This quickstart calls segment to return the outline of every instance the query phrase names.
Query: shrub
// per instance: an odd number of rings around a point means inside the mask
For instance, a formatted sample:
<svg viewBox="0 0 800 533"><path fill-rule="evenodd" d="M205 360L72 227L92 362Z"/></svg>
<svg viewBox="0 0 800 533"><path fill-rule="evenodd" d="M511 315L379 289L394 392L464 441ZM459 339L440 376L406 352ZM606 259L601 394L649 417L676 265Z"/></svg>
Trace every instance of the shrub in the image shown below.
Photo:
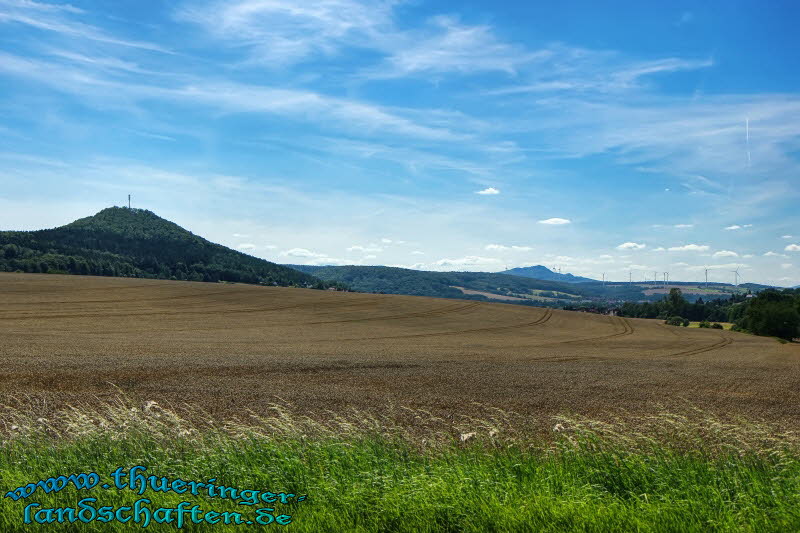
<svg viewBox="0 0 800 533"><path fill-rule="evenodd" d="M719 323L715 323L711 325L712 330L713 329L724 329L723 325Z"/></svg>
<svg viewBox="0 0 800 533"><path fill-rule="evenodd" d="M673 316L666 319L665 323L668 325L676 326L680 326L682 325L684 320L682 317L678 316Z"/></svg>
<svg viewBox="0 0 800 533"><path fill-rule="evenodd" d="M690 320L686 318L684 318L681 325L684 327L688 327L690 323Z"/></svg>
<svg viewBox="0 0 800 533"><path fill-rule="evenodd" d="M710 322L706 320L704 320L699 323L699 328L710 328L711 326Z"/></svg>

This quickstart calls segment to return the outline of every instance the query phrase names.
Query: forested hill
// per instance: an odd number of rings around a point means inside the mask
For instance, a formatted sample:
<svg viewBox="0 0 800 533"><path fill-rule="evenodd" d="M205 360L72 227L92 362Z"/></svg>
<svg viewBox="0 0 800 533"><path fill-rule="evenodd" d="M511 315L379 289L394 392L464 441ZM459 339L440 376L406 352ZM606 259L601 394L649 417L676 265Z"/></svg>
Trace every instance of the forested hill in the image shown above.
<svg viewBox="0 0 800 533"><path fill-rule="evenodd" d="M33 231L0 231L0 271L14 271L153 278L216 282L225 281L285 285L324 286L317 277L241 253L208 241L147 210L113 207L58 228Z"/></svg>
<svg viewBox="0 0 800 533"><path fill-rule="evenodd" d="M544 266L540 265L514 268L501 272L503 274L513 275L551 281L560 281L570 283L592 282L597 280L579 276L575 276L569 273L563 274L555 272Z"/></svg>
<svg viewBox="0 0 800 533"><path fill-rule="evenodd" d="M433 272L381 266L325 266L287 265L327 281L343 283L355 290L375 293L404 294L452 298L501 300L511 303L535 305L562 305L581 301L606 299L627 300L646 299L641 287L624 284L604 286L600 283L568 283L535 279L501 273L473 272Z"/></svg>

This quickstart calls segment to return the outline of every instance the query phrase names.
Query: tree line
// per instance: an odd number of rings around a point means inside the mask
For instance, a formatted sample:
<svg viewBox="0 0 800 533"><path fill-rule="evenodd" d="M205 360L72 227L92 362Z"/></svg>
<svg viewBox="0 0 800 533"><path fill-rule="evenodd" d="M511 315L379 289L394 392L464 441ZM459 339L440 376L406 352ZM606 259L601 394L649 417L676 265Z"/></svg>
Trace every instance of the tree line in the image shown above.
<svg viewBox="0 0 800 533"><path fill-rule="evenodd" d="M734 294L728 299L716 299L705 302L701 298L693 303L687 302L679 288L673 288L662 300L654 302L627 302L618 307L618 314L625 317L662 319L676 325L698 320L702 325L714 322L729 322L733 324L731 329L761 335L772 336L789 340L800 336L800 289L765 289L756 294Z"/></svg>

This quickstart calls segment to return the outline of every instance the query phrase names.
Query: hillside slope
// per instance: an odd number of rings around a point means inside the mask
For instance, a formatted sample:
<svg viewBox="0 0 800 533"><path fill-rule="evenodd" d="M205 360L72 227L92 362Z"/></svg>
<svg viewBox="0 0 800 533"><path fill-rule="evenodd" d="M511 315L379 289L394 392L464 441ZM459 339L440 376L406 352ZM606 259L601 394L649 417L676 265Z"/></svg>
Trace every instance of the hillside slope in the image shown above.
<svg viewBox="0 0 800 533"><path fill-rule="evenodd" d="M500 272L503 274L513 275L543 280L556 281L571 283L592 282L597 280L579 276L575 276L569 273L565 274L557 273L542 265L515 268Z"/></svg>
<svg viewBox="0 0 800 533"><path fill-rule="evenodd" d="M42 272L202 281L223 281L285 285L323 285L314 276L235 251L197 236L181 227L146 210L112 207L103 210L93 216L80 219L61 227L34 231L0 231L0 271Z"/></svg>
<svg viewBox="0 0 800 533"><path fill-rule="evenodd" d="M287 265L330 282L338 282L346 284L355 290L366 292L486 300L486 296L466 294L456 287L503 296L521 297L527 300L515 303L542 305L561 305L587 299L637 300L646 298L640 287L625 284L604 286L601 282L569 283L542 280L502 273L472 272L434 272L382 266L325 266Z"/></svg>

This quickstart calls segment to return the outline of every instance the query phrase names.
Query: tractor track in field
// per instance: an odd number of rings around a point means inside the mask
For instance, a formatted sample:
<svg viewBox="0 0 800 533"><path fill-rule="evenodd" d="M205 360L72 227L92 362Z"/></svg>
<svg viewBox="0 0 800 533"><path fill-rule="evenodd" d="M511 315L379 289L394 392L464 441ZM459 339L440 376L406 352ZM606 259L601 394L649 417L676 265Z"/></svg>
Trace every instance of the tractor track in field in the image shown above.
<svg viewBox="0 0 800 533"><path fill-rule="evenodd" d="M162 316L207 315L213 315L217 306L210 309L190 311L166 311L157 309L139 312L117 313L102 312L86 313L52 314L43 314L7 317L0 317L0 321L21 320L30 320L78 318L134 317L151 316L155 315ZM320 308L327 310L350 308L357 307L372 306L386 297L354 302L312 302L283 306L263 308L237 309L225 309L224 314L251 314L264 313L289 309L314 308Z"/></svg>
<svg viewBox="0 0 800 533"><path fill-rule="evenodd" d="M540 346L544 346L559 345L581 343L592 341L605 340L607 339L632 335L635 331L633 327L627 319L622 317L612 317L617 319L614 325L618 324L623 326L623 331L605 335L572 340L541 344Z"/></svg>
<svg viewBox="0 0 800 533"><path fill-rule="evenodd" d="M722 336L720 341L713 344L701 347L668 354L663 355L659 357L687 357L726 347L734 342L732 338Z"/></svg>
<svg viewBox="0 0 800 533"><path fill-rule="evenodd" d="M128 299L100 300L68 300L48 301L34 302L14 303L9 305L18 305L35 306L63 304L77 305L90 304L128 304L132 302L154 302L161 301L168 302L174 300L182 300L194 298L202 298L207 296L224 294L233 295L230 291L215 291L213 292L206 292L187 295L182 295L167 297L147 298L143 298L132 300ZM19 310L9 309L5 309L4 312L14 312Z"/></svg>
<svg viewBox="0 0 800 533"><path fill-rule="evenodd" d="M416 318L437 317L455 313L462 313L473 309L479 306L479 302L465 304L453 304L425 311L395 315L361 318L347 319L328 321L307 322L302 325L315 325L339 323L347 323L392 320Z"/></svg>
<svg viewBox="0 0 800 533"><path fill-rule="evenodd" d="M458 335L476 333L494 332L521 329L546 323L551 318L553 313L551 309L547 309L542 316L535 320L527 323L510 325L452 331L405 335L374 337L340 339L332 339L328 342L377 340L417 338Z"/></svg>

